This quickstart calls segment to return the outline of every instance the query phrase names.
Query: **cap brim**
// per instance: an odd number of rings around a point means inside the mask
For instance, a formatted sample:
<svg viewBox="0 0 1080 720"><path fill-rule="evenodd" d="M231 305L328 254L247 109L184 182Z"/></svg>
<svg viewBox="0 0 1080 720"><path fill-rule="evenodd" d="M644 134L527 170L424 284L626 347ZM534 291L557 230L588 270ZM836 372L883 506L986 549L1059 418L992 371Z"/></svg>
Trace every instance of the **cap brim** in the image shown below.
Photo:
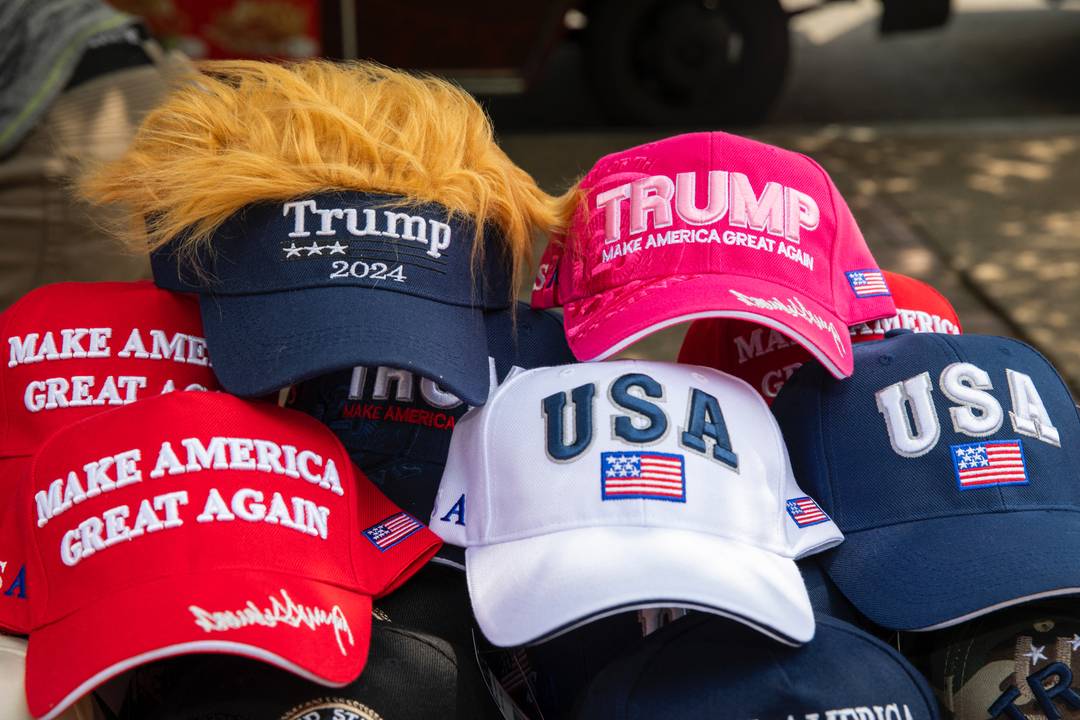
<svg viewBox="0 0 1080 720"><path fill-rule="evenodd" d="M317 581L248 571L232 571L207 574L181 574L150 584L124 588L31 633L26 661L26 688L29 708L35 717L51 720L100 684L132 668L164 658L194 653L222 653L244 656L271 664L317 683L338 687L357 679L366 662L371 629L371 598ZM218 615L211 621L220 623L210 631L198 624L192 605ZM283 593L298 606L290 609ZM276 610L270 598L280 600Z"/></svg>
<svg viewBox="0 0 1080 720"><path fill-rule="evenodd" d="M601 360L619 352L638 340L672 325L704 318L730 318L746 320L773 328L801 345L839 379L852 374L853 362L849 328L837 314L810 298L783 285L747 276L709 274L678 276L654 280L632 282L603 294L567 303L563 309L568 342L576 357L583 361Z"/></svg>
<svg viewBox="0 0 1080 720"><path fill-rule="evenodd" d="M333 288L324 287L243 296L207 295L200 296L202 317L215 373L224 388L231 393L248 397L271 394L289 385L348 367L382 365L410 370L434 381L471 405L482 405L488 398L490 379L487 342L483 309L452 305L395 292L351 287Z"/></svg>
<svg viewBox="0 0 1080 720"><path fill-rule="evenodd" d="M810 603L800 573L792 560L749 545L693 531L634 527L598 527L579 529L466 549L466 565L470 596L478 623L487 638L497 646L509 647L550 639L581 625L618 612L651 607L686 607L725 616L754 628L786 644L795 645L809 641L815 632Z"/></svg>
<svg viewBox="0 0 1080 720"><path fill-rule="evenodd" d="M1070 511L1034 510L937 518L845 533L845 542L820 557L823 569L852 604L875 624L894 630L934 630L949 627L1003 608L1043 598L1080 593L1080 513Z"/></svg>

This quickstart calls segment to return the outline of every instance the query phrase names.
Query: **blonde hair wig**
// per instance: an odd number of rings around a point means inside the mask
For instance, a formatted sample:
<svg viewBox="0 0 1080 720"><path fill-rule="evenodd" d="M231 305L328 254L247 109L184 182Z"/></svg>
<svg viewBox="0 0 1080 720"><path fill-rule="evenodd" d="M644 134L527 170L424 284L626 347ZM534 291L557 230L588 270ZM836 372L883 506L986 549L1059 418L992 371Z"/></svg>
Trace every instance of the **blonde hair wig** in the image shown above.
<svg viewBox="0 0 1080 720"><path fill-rule="evenodd" d="M435 202L476 222L477 251L484 252L479 236L492 224L501 230L513 260L514 288L531 259L532 233L556 228L557 204L497 146L489 119L477 101L454 84L432 77L418 77L371 63L337 64L316 60L287 65L250 61L204 62L195 78L188 77L142 124L129 151L118 160L91 171L80 184L81 195L95 203L122 203L129 221L119 234L132 250L145 253L175 239L179 256L191 262L208 244L213 231L244 206L260 201L283 200L330 190L356 190L401 195L417 202Z"/></svg>

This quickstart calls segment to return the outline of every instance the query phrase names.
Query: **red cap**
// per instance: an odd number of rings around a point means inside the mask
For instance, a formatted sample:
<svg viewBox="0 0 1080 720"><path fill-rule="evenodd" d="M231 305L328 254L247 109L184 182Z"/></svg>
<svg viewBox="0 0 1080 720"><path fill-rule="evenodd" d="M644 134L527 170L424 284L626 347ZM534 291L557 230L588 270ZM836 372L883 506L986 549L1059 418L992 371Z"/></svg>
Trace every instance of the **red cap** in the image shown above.
<svg viewBox="0 0 1080 720"><path fill-rule="evenodd" d="M59 283L45 286L28 293L0 315L0 335L3 339L3 363L0 367L0 457L32 454L46 437L59 428L106 409L165 392L187 389L219 389L206 352L197 296L159 290L149 281L131 282Z"/></svg>
<svg viewBox="0 0 1080 720"><path fill-rule="evenodd" d="M701 365L718 369L747 381L770 403L788 378L805 362L812 359L811 355L791 339L771 328L746 321L710 318L692 322L677 359L681 363ZM897 315L850 327L852 343L882 339L889 330L903 328L919 332L961 334L961 327L956 312L944 296L928 284L901 274L882 271L897 307Z"/></svg>
<svg viewBox="0 0 1080 720"><path fill-rule="evenodd" d="M26 471L30 456L52 432L91 415L153 395L182 389L219 389L208 359L197 297L160 290L150 281L132 282L60 283L44 286L25 295L0 315L3 360L0 364L0 475L11 488ZM27 599L34 595L26 581L24 549L14 533L14 505L9 502L0 504L0 627L25 634L28 628Z"/></svg>
<svg viewBox="0 0 1080 720"><path fill-rule="evenodd" d="M81 696L122 671L162 658L189 653L230 653L260 660L326 685L340 686L356 680L365 664L370 636L371 602L399 586L434 554L442 542L419 522L389 501L355 468L332 431L306 415L267 404L254 404L222 393L177 392L87 418L52 435L34 456L29 482L23 482L16 502L28 548L28 573L34 584L26 676L28 704L35 717L54 718Z"/></svg>

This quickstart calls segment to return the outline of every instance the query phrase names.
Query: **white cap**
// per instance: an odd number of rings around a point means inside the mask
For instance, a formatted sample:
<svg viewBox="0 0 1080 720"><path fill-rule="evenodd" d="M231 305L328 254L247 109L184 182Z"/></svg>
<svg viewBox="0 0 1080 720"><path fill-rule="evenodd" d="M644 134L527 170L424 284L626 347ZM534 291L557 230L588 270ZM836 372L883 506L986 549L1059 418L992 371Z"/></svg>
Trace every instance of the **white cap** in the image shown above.
<svg viewBox="0 0 1080 720"><path fill-rule="evenodd" d="M446 542L466 547L466 566L471 599L480 628L492 643L506 647L547 639L580 625L620 611L654 607L688 607L730 617L790 645L810 641L815 629L808 595L794 559L832 547L843 539L839 529L795 483L779 429L763 399L746 382L710 368L644 361L619 361L513 371L483 407L472 410L457 422L430 525Z"/></svg>

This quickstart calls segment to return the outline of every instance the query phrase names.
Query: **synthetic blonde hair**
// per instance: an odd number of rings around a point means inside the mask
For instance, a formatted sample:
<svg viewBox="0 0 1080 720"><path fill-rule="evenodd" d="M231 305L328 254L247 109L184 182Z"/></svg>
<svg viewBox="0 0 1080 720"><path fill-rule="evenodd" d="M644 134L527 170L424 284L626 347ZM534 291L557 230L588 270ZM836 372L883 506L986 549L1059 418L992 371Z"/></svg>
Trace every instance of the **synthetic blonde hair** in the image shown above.
<svg viewBox="0 0 1080 720"><path fill-rule="evenodd" d="M283 65L252 61L205 62L144 120L129 151L119 159L89 172L79 184L82 197L96 203L122 203L128 221L119 236L131 250L144 253L176 239L181 258L192 263L220 223L246 205L260 201L290 199L323 191L358 190L405 196L417 202L434 202L477 222L476 254L484 252L480 238L486 225L501 228L513 261L514 288L531 261L532 233L556 228L557 204L496 145L490 120L475 99L457 86L437 78L411 75L371 63L335 64L319 60Z"/></svg>

